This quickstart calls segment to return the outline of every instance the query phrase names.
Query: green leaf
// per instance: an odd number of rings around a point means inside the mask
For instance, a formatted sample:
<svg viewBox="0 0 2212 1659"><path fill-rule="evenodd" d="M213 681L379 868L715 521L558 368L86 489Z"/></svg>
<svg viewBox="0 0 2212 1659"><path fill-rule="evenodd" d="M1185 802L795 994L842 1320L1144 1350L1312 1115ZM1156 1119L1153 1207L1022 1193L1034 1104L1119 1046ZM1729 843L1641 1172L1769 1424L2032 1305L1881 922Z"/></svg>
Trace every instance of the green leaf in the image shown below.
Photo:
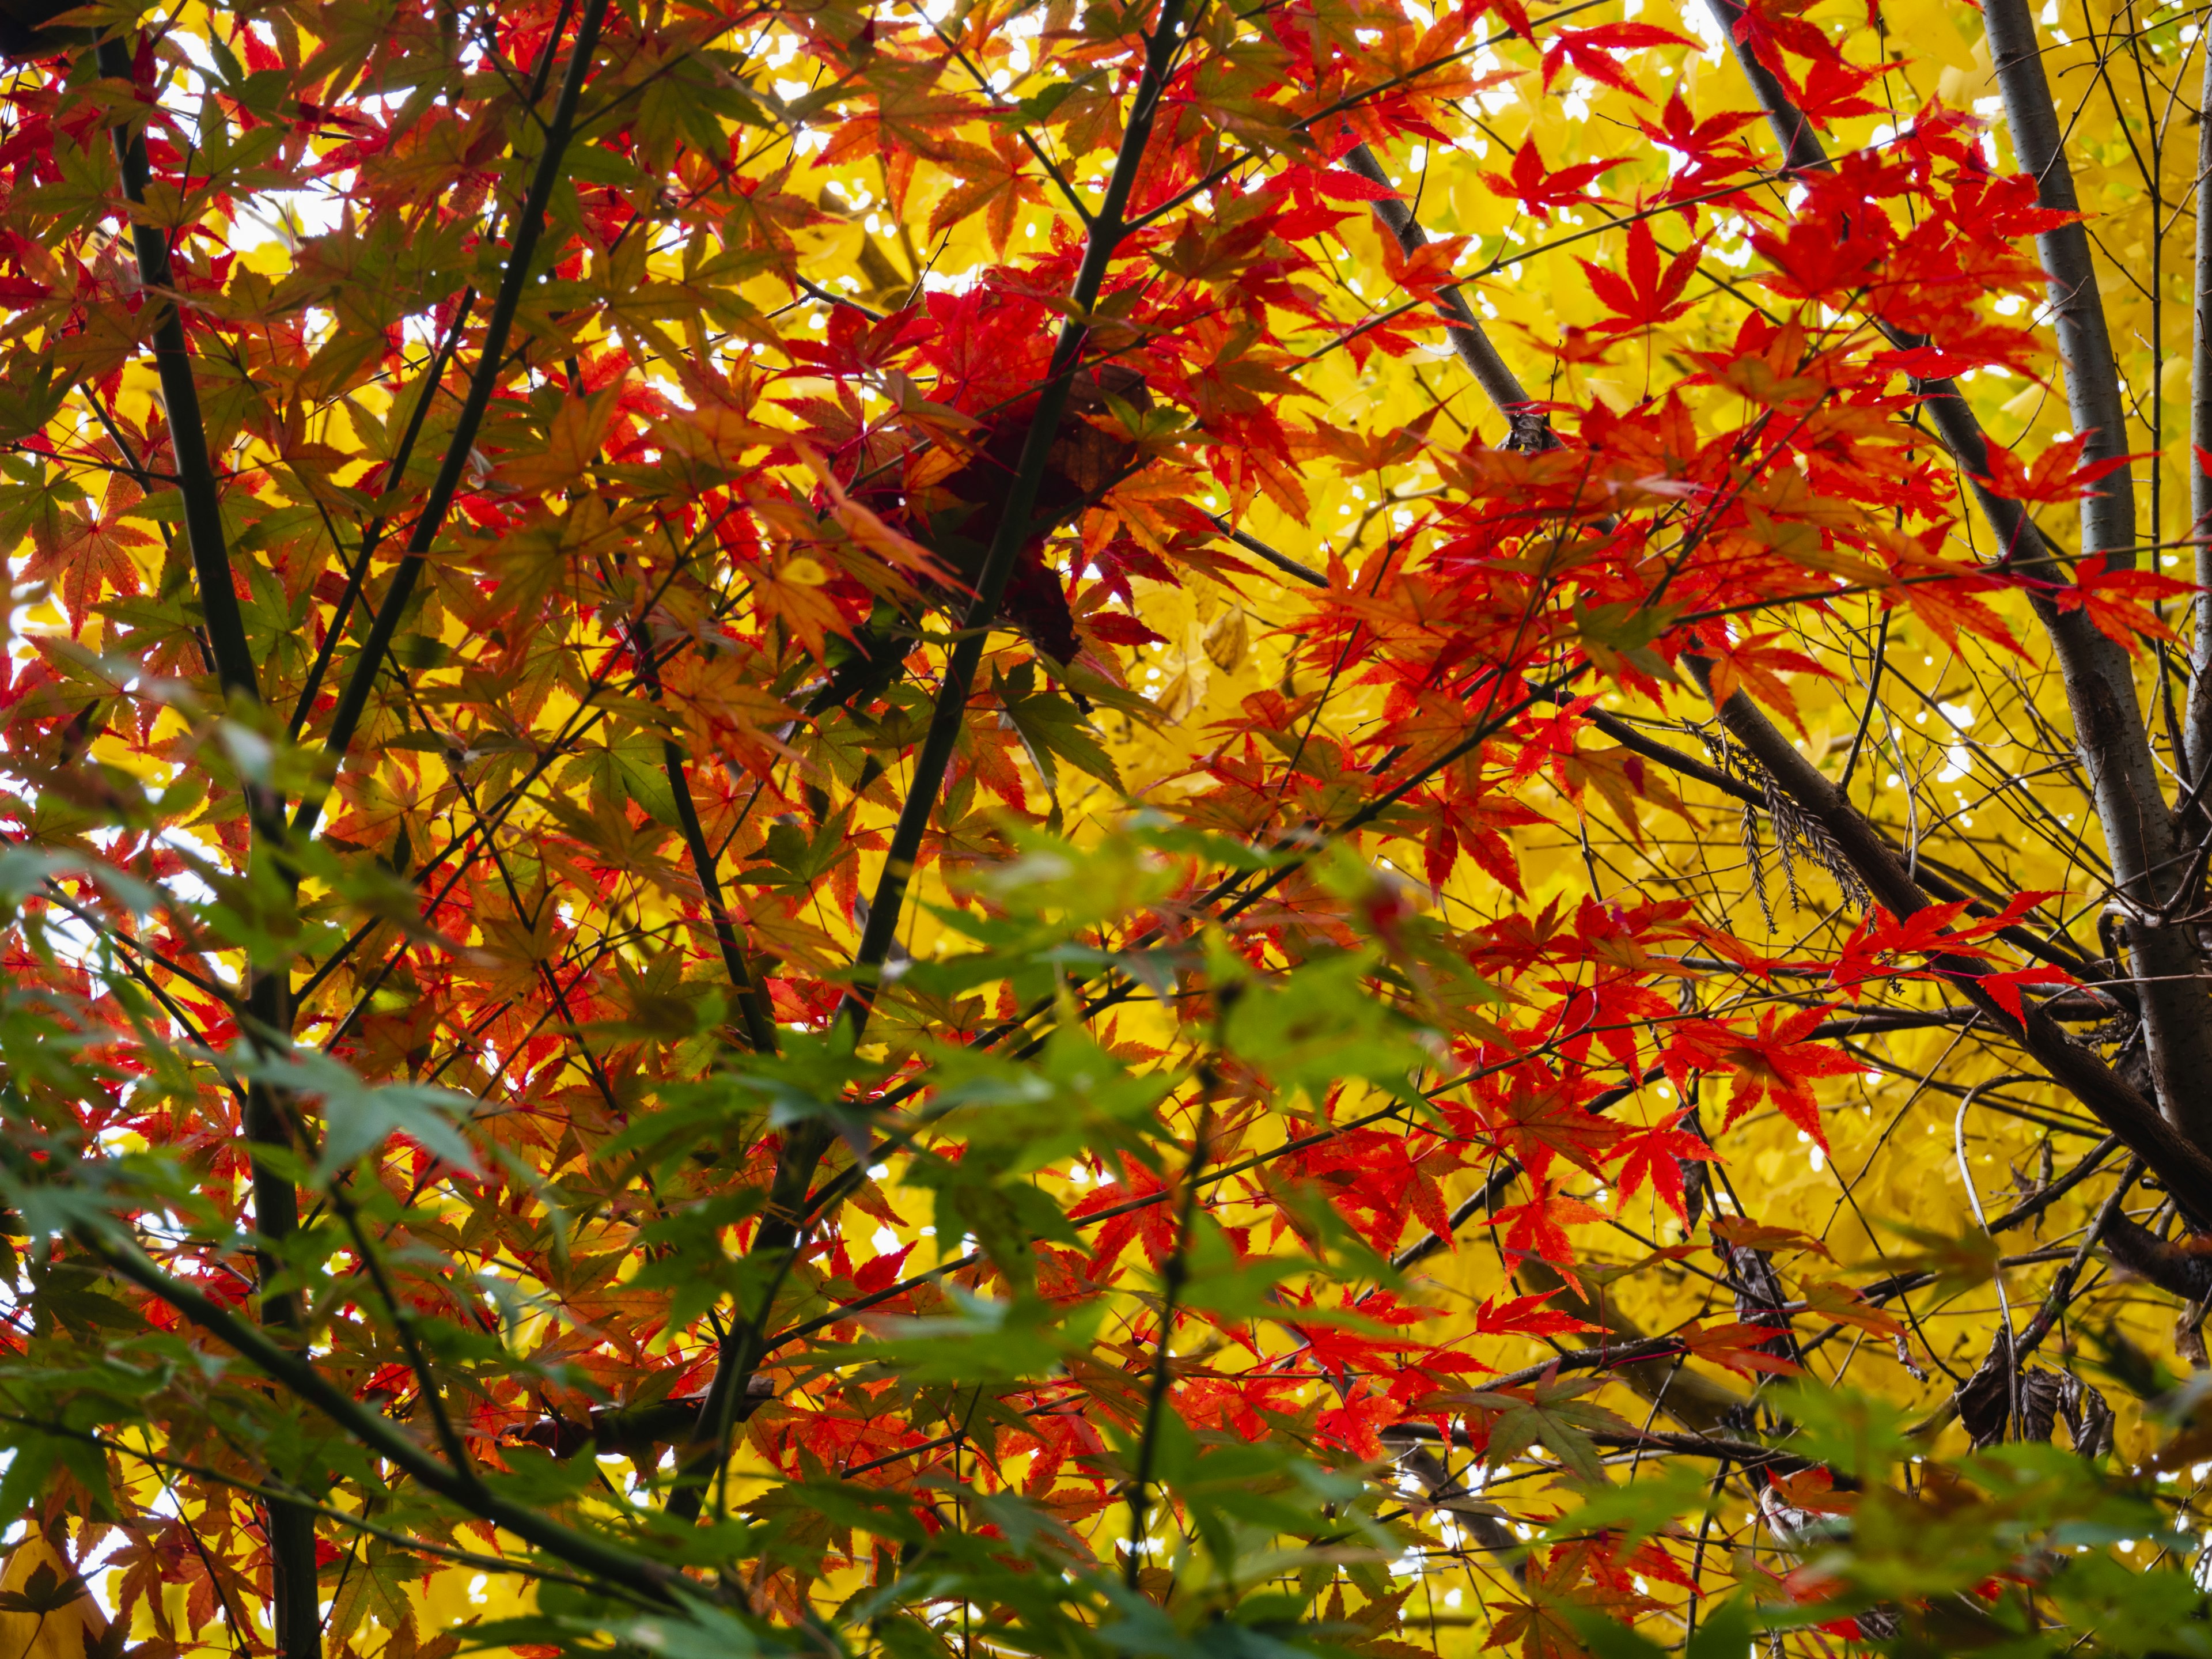
<svg viewBox="0 0 2212 1659"><path fill-rule="evenodd" d="M1011 678L994 672L994 692L1029 752L1048 790L1058 793L1056 760L1061 759L1120 791L1124 787L1116 767L1089 729L1088 720L1068 698L1053 691L1028 691L1034 665L1024 663Z"/></svg>
<svg viewBox="0 0 2212 1659"><path fill-rule="evenodd" d="M474 1176L478 1171L473 1152L456 1126L471 1115L477 1103L470 1097L435 1086L410 1084L370 1085L336 1058L309 1048L273 1055L242 1044L229 1057L240 1075L271 1087L322 1098L325 1135L315 1173L324 1182L397 1133L405 1133L432 1155Z"/></svg>
<svg viewBox="0 0 2212 1659"><path fill-rule="evenodd" d="M1490 1424L1486 1464L1493 1469L1510 1462L1534 1443L1541 1443L1583 1480L1595 1483L1606 1479L1599 1455L1587 1436L1592 1431L1630 1434L1634 1425L1606 1407L1580 1402L1583 1398L1610 1385L1604 1376L1559 1377L1553 1370L1524 1392L1477 1391L1459 1398L1471 1409L1496 1414Z"/></svg>

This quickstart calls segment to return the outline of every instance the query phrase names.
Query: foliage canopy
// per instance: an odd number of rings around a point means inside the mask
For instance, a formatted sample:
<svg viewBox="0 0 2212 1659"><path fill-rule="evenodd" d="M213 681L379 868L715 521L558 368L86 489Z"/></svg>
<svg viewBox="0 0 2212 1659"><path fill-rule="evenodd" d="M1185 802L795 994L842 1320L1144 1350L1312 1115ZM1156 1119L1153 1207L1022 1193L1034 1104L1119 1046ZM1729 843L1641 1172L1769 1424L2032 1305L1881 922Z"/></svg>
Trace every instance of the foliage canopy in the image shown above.
<svg viewBox="0 0 2212 1659"><path fill-rule="evenodd" d="M2185 3L1276 0L242 0L165 7L0 3L0 540L13 584L0 659L0 1516L15 1522L0 1640L44 1656L750 1655L1364 1656L2212 1651L2203 1575L2212 1213L2212 50Z"/></svg>

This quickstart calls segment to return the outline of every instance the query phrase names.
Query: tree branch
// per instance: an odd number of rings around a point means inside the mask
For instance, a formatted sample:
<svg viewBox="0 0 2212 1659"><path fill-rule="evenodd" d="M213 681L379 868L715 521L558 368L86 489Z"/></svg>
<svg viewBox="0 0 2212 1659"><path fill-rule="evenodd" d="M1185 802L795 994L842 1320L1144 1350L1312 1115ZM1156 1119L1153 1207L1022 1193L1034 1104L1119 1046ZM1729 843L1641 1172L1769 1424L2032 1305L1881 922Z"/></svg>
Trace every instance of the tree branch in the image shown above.
<svg viewBox="0 0 2212 1659"><path fill-rule="evenodd" d="M2156 1095L2166 1115L2200 1146L2212 1146L2212 1097L2201 1085L2212 1073L2212 1002L2200 977L2204 964L2191 929L2164 921L2177 899L2185 869L2157 775L2128 656L2076 610L2058 615L2045 602L2037 606L2057 651L2076 725L2076 742L2090 779L2125 921ZM2075 222L2038 234L2074 426L2087 441L2084 460L2116 459L2126 453L2125 412L2087 231ZM2037 179L2040 206L2073 213L2080 208L2030 13L2022 0L1990 0L1985 9L1991 52L2017 158ZM2136 538L2132 478L2124 466L2089 488L2081 506L2081 552L2104 554L2109 565L2133 568ZM2212 1194L2200 1194L2199 1214Z"/></svg>
<svg viewBox="0 0 2212 1659"><path fill-rule="evenodd" d="M454 1470L422 1448L394 1425L332 1384L307 1358L290 1352L201 1292L163 1273L136 1244L120 1237L106 1238L86 1231L78 1241L124 1277L155 1296L228 1346L304 1402L313 1406L374 1454L381 1456L432 1492L569 1565L665 1605L678 1605L679 1588L700 1591L672 1570L554 1522L535 1509L502 1498L471 1475Z"/></svg>
<svg viewBox="0 0 2212 1659"><path fill-rule="evenodd" d="M2201 457L2212 453L2212 212L2208 210L2207 185L2212 179L2212 49L2206 49L2200 90L2198 155L2196 188L2196 235L2191 373L2191 535L2196 544L2196 578L2200 590L2194 602L2196 625L2191 652L2191 672L2185 735L2184 773L2198 788L2212 751L2212 470ZM2194 838L2201 840L2212 833L2212 812L2199 809Z"/></svg>
<svg viewBox="0 0 2212 1659"><path fill-rule="evenodd" d="M562 175L562 161L574 132L576 111L608 6L608 0L586 0L570 60L517 223L514 243L487 325L477 363L436 477L416 519L404 554L343 688L323 750L332 763L343 763L427 555L442 525L472 453L475 437L506 365L506 343L531 270L551 195ZM312 834L327 795L318 790L303 799L292 823L294 835Z"/></svg>
<svg viewBox="0 0 2212 1659"><path fill-rule="evenodd" d="M854 963L854 984L838 1013L856 1046L865 1031L881 975L902 917L904 900L965 714L969 693L1019 550L1026 539L1050 448L1057 434L1110 260L1129 227L1123 216L1146 149L1170 62L1182 41L1185 0L1163 0L1115 166L1087 234L1085 255L1069 295L1068 310L959 634L950 653L923 743L914 762L910 787L892 835ZM732 1401L743 1392L765 1348L762 1330L773 1309L763 1307L757 1316L739 1314L723 1337L701 1435L687 1450L668 1507L673 1514L696 1519L705 1477L725 1454L720 1438L702 1438L709 1425L726 1420ZM811 1176L834 1133L817 1118L794 1126L786 1135L753 1249L766 1255L796 1248Z"/></svg>
<svg viewBox="0 0 2212 1659"><path fill-rule="evenodd" d="M142 284L154 317L153 350L208 649L224 694L243 703L259 704L260 686L235 589L222 523L220 488L200 407L165 232L132 213L131 238ZM295 1506L274 1504L265 1515L270 1554L272 1624L283 1659L315 1659L321 1650L313 1516ZM298 1228L298 1199L291 1182L256 1153L248 1158L256 1230L265 1241L282 1241ZM289 971L264 967L250 975L250 1039L259 1042L289 1030ZM145 204L151 168L143 125L122 124L112 133L125 198L135 210ZM254 857L281 856L285 829L282 799L250 778L243 781ZM265 1084L249 1086L241 1110L242 1128L251 1146L283 1145L289 1138L282 1111ZM95 57L102 76L135 84L134 54L123 35L101 40ZM262 1316L273 1324L295 1323L298 1310L291 1296L264 1296ZM256 1250L261 1281L266 1286L281 1270L266 1248Z"/></svg>
<svg viewBox="0 0 2212 1659"><path fill-rule="evenodd" d="M233 581L222 526L217 478L210 453L179 303L173 296L173 274L167 236L157 226L138 222L134 214L131 234L143 287L154 315L153 350L204 621L218 678L225 690L258 702L258 677ZM125 199L136 209L144 204L151 170L143 127L120 124L112 131ZM132 51L120 35L102 40L96 52L102 76L135 84Z"/></svg>
<svg viewBox="0 0 2212 1659"><path fill-rule="evenodd" d="M2001 1029L2012 1035L2045 1069L2153 1170L2181 1201L2199 1215L2212 1208L2212 1158L2166 1120L2125 1080L2033 1004L2023 1004L2023 1018L2016 1018L1980 985L1989 969L1978 960L1937 954L1929 960ZM1891 847L1739 690L1721 706L1722 721L1799 807L1820 823L1878 902L1900 920L1926 908L1929 901ZM1703 679L1703 664L1687 658Z"/></svg>
<svg viewBox="0 0 2212 1659"><path fill-rule="evenodd" d="M2042 595L2032 595L2038 617L2055 647L2120 901L2159 1108L2197 1146L2212 1146L2212 1093L2198 1085L2212 1071L2212 1003L2200 978L2203 963L2189 930L2164 922L2185 874L2125 651L2094 628L2081 608L2063 612ZM2116 455L2124 451L2124 415L2086 233L2075 223L2039 236L2076 428L2091 435L2091 454ZM2016 152L2038 179L2042 205L2073 211L2077 204L2033 28L2021 0L1990 0L1986 15ZM2041 566L2055 580L2058 571L2047 544L2019 504L2000 498L1973 480L1988 473L1987 437L1953 380L1911 383L2000 541L2002 562ZM1736 0L1708 0L1793 167L1813 170L1830 164L1808 120L1735 34L1742 10ZM2131 563L2135 533L2131 488L2124 469L2083 501L2082 549ZM1874 320L1900 347L1926 343ZM1765 720L1739 694L1736 718Z"/></svg>
<svg viewBox="0 0 2212 1659"><path fill-rule="evenodd" d="M1509 424L1505 447L1526 450L1547 450L1557 445L1546 415L1534 409L1525 390L1489 340L1457 284L1441 287L1435 310L1446 319L1448 337L1463 364ZM1427 244L1427 235L1403 200L1394 198L1372 203L1374 216L1407 256ZM1374 184L1390 189L1389 178L1369 146L1362 142L1343 157L1344 166Z"/></svg>

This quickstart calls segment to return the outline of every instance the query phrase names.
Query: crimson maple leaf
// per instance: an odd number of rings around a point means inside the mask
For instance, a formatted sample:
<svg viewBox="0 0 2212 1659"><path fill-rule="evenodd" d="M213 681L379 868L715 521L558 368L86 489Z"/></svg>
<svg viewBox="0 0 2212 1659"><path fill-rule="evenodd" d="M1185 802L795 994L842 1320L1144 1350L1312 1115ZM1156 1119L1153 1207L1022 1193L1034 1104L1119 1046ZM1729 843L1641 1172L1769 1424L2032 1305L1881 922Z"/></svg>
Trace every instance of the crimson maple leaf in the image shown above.
<svg viewBox="0 0 2212 1659"><path fill-rule="evenodd" d="M1726 112L1697 120L1682 97L1679 84L1673 92L1656 126L1638 118L1638 125L1648 137L1682 154L1692 166L1725 155L1729 160L1749 152L1734 136L1760 119L1754 111Z"/></svg>
<svg viewBox="0 0 2212 1659"><path fill-rule="evenodd" d="M1620 320L1604 325L1617 331L1653 327L1682 314L1689 307L1680 297L1700 260L1705 240L1700 239L1671 260L1662 273L1656 246L1648 219L1638 218L1628 225L1626 277L1612 270L1579 258L1595 296Z"/></svg>
<svg viewBox="0 0 2212 1659"><path fill-rule="evenodd" d="M2195 591L2191 584L2148 571L2110 568L2100 553L2082 560L2075 568L2075 582L2060 587L2051 597L2060 611L2082 610L2100 632L2133 653L2138 649L2138 635L2171 641L2174 636L2170 628L2139 600L2162 599Z"/></svg>
<svg viewBox="0 0 2212 1659"><path fill-rule="evenodd" d="M1486 1301L1476 1312L1474 1330L1477 1334L1547 1337L1602 1328L1564 1312L1543 1306L1559 1292L1555 1291L1511 1298L1501 1304L1494 1298Z"/></svg>
<svg viewBox="0 0 2212 1659"><path fill-rule="evenodd" d="M1810 1083L1819 1077L1847 1075L1858 1069L1858 1064L1830 1045L1806 1040L1829 1011L1825 1006L1795 1011L1784 1018L1774 1007L1765 1010L1758 1034L1741 1037L1737 1046L1723 1050L1723 1057L1737 1070L1723 1127L1731 1127L1765 1098L1826 1152L1829 1150Z"/></svg>
<svg viewBox="0 0 2212 1659"><path fill-rule="evenodd" d="M1525 9L1517 0L1478 0L1466 14L1470 19L1486 11L1494 12L1511 33L1533 42L1534 38L1531 23Z"/></svg>
<svg viewBox="0 0 2212 1659"><path fill-rule="evenodd" d="M1678 1127L1688 1112L1678 1112L1662 1125L1629 1132L1615 1149L1623 1155L1615 1176L1616 1191L1624 1201L1648 1183L1686 1225L1687 1221L1682 1162L1712 1160L1712 1150L1698 1136Z"/></svg>
<svg viewBox="0 0 2212 1659"><path fill-rule="evenodd" d="M1607 1218L1603 1210L1540 1184L1536 1196L1522 1204L1506 1207L1488 1219L1486 1225L1505 1227L1504 1250L1510 1262L1532 1255L1553 1266L1580 1291L1580 1282L1571 1270L1575 1256L1565 1227L1601 1222Z"/></svg>
<svg viewBox="0 0 2212 1659"><path fill-rule="evenodd" d="M1587 187L1605 173L1625 163L1626 158L1577 163L1555 170L1547 169L1531 137L1525 139L1513 158L1510 177L1490 172L1482 175L1483 182L1497 194L1516 199L1540 222L1548 222L1550 209L1611 199L1588 194Z"/></svg>
<svg viewBox="0 0 2212 1659"><path fill-rule="evenodd" d="M1966 901L1929 905L1901 921L1877 905L1864 917L1846 939L1830 972L1830 982L1838 989L1850 990L1868 981L1920 976L1918 970L1900 965L1896 959L1900 956L1947 953L1978 958L1987 955L1982 947L1948 932L1951 925L1965 914Z"/></svg>
<svg viewBox="0 0 2212 1659"><path fill-rule="evenodd" d="M1995 999L2015 1020L2025 1018L2022 994L2025 990L2033 989L2049 992L2081 983L2064 970L2040 963L1978 976L1975 984Z"/></svg>
<svg viewBox="0 0 2212 1659"><path fill-rule="evenodd" d="M1652 23L1620 22L1587 29L1559 31L1542 58L1542 82L1547 92L1562 63L1568 63L1588 77L1648 102L1649 95L1634 83L1608 52L1635 50L1663 45L1697 46L1695 41Z"/></svg>
<svg viewBox="0 0 2212 1659"><path fill-rule="evenodd" d="M1784 77L1799 111L1811 121L1823 125L1844 118L1880 113L1882 107L1858 95L1868 84L1899 65L1889 63L1863 67L1849 64L1838 56L1814 59L1802 82L1785 74Z"/></svg>
<svg viewBox="0 0 2212 1659"><path fill-rule="evenodd" d="M28 583L59 579L60 595L75 631L81 629L104 585L120 595L136 594L141 581L129 550L154 545L155 538L113 516L98 518L79 502L73 510L41 521L33 529L31 550L20 579Z"/></svg>
<svg viewBox="0 0 2212 1659"><path fill-rule="evenodd" d="M1991 440L1987 446L1987 471L1972 475L1976 481L2003 498L2030 503L2058 502L2077 500L2104 477L2145 455L2136 454L2105 458L2083 464L2081 459L2089 438L2086 434L2051 445L2025 466L2010 449Z"/></svg>
<svg viewBox="0 0 2212 1659"><path fill-rule="evenodd" d="M1623 1133L1621 1127L1596 1117L1583 1107L1563 1082L1533 1089L1525 1079L1516 1078L1510 1091L1502 1098L1484 1098L1479 1104L1486 1128L1539 1183L1547 1179L1554 1155L1561 1156L1594 1176L1601 1175L1600 1164Z"/></svg>
<svg viewBox="0 0 2212 1659"><path fill-rule="evenodd" d="M1794 697L1779 677L1780 672L1808 673L1832 678L1830 672L1799 651L1764 643L1778 636L1771 633L1753 635L1742 641L1714 641L1709 637L1703 647L1711 660L1710 689L1715 707L1719 708L1737 690L1747 690L1802 727Z"/></svg>

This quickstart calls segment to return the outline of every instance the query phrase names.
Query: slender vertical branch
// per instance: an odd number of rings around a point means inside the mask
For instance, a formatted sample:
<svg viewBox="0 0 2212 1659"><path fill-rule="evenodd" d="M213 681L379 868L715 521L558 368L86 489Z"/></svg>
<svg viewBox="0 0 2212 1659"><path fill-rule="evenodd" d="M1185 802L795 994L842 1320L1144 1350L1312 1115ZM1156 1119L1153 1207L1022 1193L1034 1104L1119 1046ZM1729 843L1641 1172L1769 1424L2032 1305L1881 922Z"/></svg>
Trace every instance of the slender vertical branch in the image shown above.
<svg viewBox="0 0 2212 1659"><path fill-rule="evenodd" d="M2185 733L2185 769L2191 781L2200 780L2212 755L2212 468L2203 458L2212 452L2212 211L2208 211L2207 185L2212 179L2212 40L2199 43L2203 58L2199 103L2199 143L2195 193L2196 240L2193 289L2193 329L2191 378L2190 534L2196 545L2196 578L2200 590L2194 604L2196 625L2191 647L2191 680ZM2202 815L2194 832L2200 840L2208 833Z"/></svg>
<svg viewBox="0 0 2212 1659"><path fill-rule="evenodd" d="M288 736L295 741L309 714L365 580L371 562L388 525L384 514L374 516L363 536L361 549L333 609L331 620L288 724ZM475 290L471 286L462 290L451 324L432 354L422 390L387 470L384 488L387 492L398 489L429 410L474 302Z"/></svg>
<svg viewBox="0 0 2212 1659"><path fill-rule="evenodd" d="M2074 428L2086 439L2085 460L2118 458L2126 453L2125 408L2087 231L2077 221L2040 233L2035 240L2045 270ZM2033 21L2025 0L1987 0L1984 11L1996 76L2016 159L2037 183L2039 206L2068 214L2079 212L2079 200L2064 149L2064 133L2052 101ZM2103 552L2111 564L2132 566L2136 557L2136 514L2131 471L2124 466L2088 488L2081 505L2082 552Z"/></svg>
<svg viewBox="0 0 2212 1659"><path fill-rule="evenodd" d="M258 702L258 676L233 582L222 521L218 481L209 449L179 307L172 292L173 275L167 237L159 227L138 222L134 213L131 235L147 304L153 313L153 352L184 512L185 532L207 635L219 681L226 691ZM112 133L125 198L135 209L144 205L151 167L142 123L116 125ZM131 48L118 36L103 40L96 51L102 76L131 84L135 78Z"/></svg>
<svg viewBox="0 0 2212 1659"><path fill-rule="evenodd" d="M1071 315L1061 328L1006 497L946 670L873 899L854 964L856 982L842 1011L857 1040L865 1028L879 975L902 921L905 895L965 714L969 694L1018 550L1030 534L1030 516L1089 331L1088 318L1099 296L1111 259L1129 228L1123 215L1144 155L1170 63L1181 40L1184 0L1164 0L1115 167L1086 239L1085 257L1069 296Z"/></svg>
<svg viewBox="0 0 2212 1659"><path fill-rule="evenodd" d="M771 1006L763 988L753 979L718 876L716 854L703 830L688 776L682 746L672 738L664 738L662 747L664 768L674 800L682 832L746 1033L754 1052L774 1054L778 1047ZM642 621L632 621L629 629L633 658L654 701L664 696L658 662Z"/></svg>
<svg viewBox="0 0 2212 1659"><path fill-rule="evenodd" d="M209 652L223 692L242 704L258 704L261 689L234 582L222 524L220 485L207 441L166 234L132 214L131 238L143 289L153 313L153 351ZM266 1514L273 1627L281 1659L318 1659L321 1644L313 1514L302 1507L271 1503ZM283 1272L277 1248L298 1229L298 1197L290 1180L255 1154L250 1162L263 1321L274 1327L297 1329L301 1316L295 1296L268 1289ZM248 987L249 1040L288 1039L291 1019L289 970L279 966L254 970ZM112 134L125 198L134 210L145 204L151 168L143 123L116 125ZM245 791L256 857L282 856L284 828L282 800L249 778ZM290 1139L282 1110L266 1085L250 1085L241 1111L241 1126L250 1146L279 1146ZM134 83L134 53L118 35L101 41L95 55L103 76Z"/></svg>
<svg viewBox="0 0 2212 1659"><path fill-rule="evenodd" d="M663 740L664 765L674 798L680 827L696 875L700 883L712 926L749 1041L756 1053L774 1054L778 1050L775 1030L767 995L751 976L717 872L714 852L705 836L686 772L681 747L672 738Z"/></svg>
<svg viewBox="0 0 2212 1659"><path fill-rule="evenodd" d="M416 518L403 555L339 698L324 746L326 757L342 763L352 740L427 555L439 532L468 465L476 436L504 368L506 345L533 262L551 194L562 176L563 158L575 131L575 116L608 7L608 0L588 0L579 23L575 44L517 222L512 250L489 317L477 363L439 471ZM325 796L318 791L303 800L292 824L295 835L307 835L318 821Z"/></svg>
<svg viewBox="0 0 2212 1659"><path fill-rule="evenodd" d="M2212 1106L2202 1082L2212 1071L2212 1006L2201 979L2203 963L2191 929L2168 921L2185 867L2158 779L2128 657L2077 611L2045 622L2060 649L2081 755L2104 830L2143 1012L2146 1042L2160 1109L2201 1146L2212 1146ZM2038 235L2063 366L2071 418L2092 459L2125 453L2124 409L2087 232L2075 222ZM1985 9L1993 58L2016 156L2037 180L2040 206L2072 213L2079 205L2031 15L2022 0L1990 0ZM2081 552L2104 554L2108 564L2133 566L2136 538L2132 477L2122 467L2090 489L2081 507Z"/></svg>
<svg viewBox="0 0 2212 1659"><path fill-rule="evenodd" d="M1141 1571L1149 1508L1149 1495L1160 1426L1172 1382L1172 1335L1180 1299L1188 1278L1188 1253L1199 1182L1207 1154L1212 1128L1211 1100L1201 1103L1192 1149L1182 1176L1175 1245L1161 1267L1162 1303L1144 1421L1129 1498L1130 1528L1125 1567L1125 1584L1134 1589Z"/></svg>

